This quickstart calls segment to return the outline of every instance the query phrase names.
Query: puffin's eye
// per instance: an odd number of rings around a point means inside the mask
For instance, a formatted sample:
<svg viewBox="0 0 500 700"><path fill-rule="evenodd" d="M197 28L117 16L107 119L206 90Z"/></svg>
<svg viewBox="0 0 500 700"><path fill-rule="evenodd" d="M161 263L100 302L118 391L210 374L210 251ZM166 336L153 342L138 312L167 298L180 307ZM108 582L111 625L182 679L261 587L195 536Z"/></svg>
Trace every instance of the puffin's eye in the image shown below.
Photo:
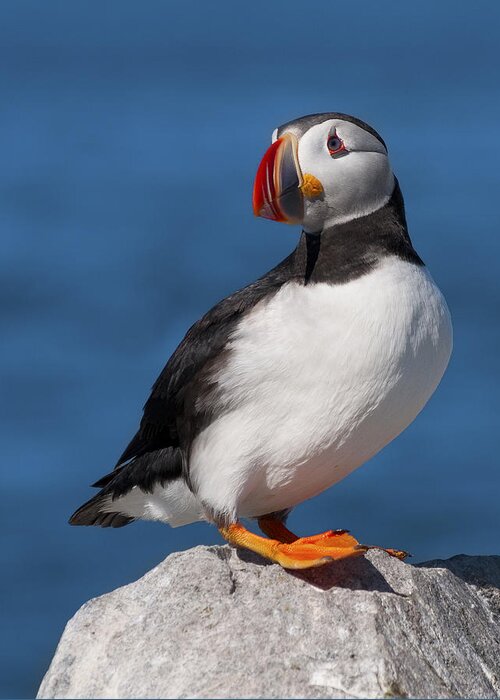
<svg viewBox="0 0 500 700"><path fill-rule="evenodd" d="M327 142L327 146L331 156L334 156L342 152L347 150L344 145L342 140L335 132L329 136Z"/></svg>

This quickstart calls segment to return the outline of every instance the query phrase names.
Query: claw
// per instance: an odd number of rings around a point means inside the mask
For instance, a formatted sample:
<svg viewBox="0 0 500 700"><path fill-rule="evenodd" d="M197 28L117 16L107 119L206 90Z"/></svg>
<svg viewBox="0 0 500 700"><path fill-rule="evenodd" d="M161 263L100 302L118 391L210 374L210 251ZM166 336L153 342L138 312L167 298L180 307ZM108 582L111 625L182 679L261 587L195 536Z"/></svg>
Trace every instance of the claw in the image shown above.
<svg viewBox="0 0 500 700"><path fill-rule="evenodd" d="M402 561L407 558L412 556L411 554L403 550L398 550L390 548L384 548L380 546L372 545L365 545L365 550L367 551L371 549L379 550L387 553L391 556L396 558Z"/></svg>

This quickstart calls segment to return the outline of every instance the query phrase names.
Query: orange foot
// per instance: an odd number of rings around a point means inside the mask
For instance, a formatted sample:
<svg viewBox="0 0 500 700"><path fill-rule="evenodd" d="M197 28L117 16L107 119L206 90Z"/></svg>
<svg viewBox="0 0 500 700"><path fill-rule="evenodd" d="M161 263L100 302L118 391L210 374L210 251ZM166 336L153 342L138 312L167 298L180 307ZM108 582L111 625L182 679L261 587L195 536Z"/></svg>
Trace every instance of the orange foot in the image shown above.
<svg viewBox="0 0 500 700"><path fill-rule="evenodd" d="M373 546L362 545L345 530L327 531L323 533L306 537L300 538L292 532L279 520L269 516L259 518L259 527L270 539L265 539L246 530L240 523L236 523L220 530L222 535L232 544L254 551L286 568L295 569L303 569L321 566L332 561L361 555L370 549L379 549L398 559L402 560L409 555L404 551Z"/></svg>
<svg viewBox="0 0 500 700"><path fill-rule="evenodd" d="M280 532L286 540L272 539L261 537L245 529L239 522L219 530L225 539L236 546L243 547L255 552L288 569L303 569L321 566L332 561L362 555L367 551L367 547L361 545L345 531L330 531L321 535L302 538L297 537L277 521L273 521ZM278 523L284 529L279 530ZM263 530L261 521L258 522Z"/></svg>
<svg viewBox="0 0 500 700"><path fill-rule="evenodd" d="M260 529L267 535L282 542L293 543L299 541L303 543L317 544L328 547L348 547L356 544L365 551L372 549L378 549L387 553L391 556L402 560L411 555L404 551L390 548L383 548L379 546L361 545L351 536L347 530L330 530L320 534L302 538L300 538L292 532L279 520L271 516L264 516L258 519Z"/></svg>

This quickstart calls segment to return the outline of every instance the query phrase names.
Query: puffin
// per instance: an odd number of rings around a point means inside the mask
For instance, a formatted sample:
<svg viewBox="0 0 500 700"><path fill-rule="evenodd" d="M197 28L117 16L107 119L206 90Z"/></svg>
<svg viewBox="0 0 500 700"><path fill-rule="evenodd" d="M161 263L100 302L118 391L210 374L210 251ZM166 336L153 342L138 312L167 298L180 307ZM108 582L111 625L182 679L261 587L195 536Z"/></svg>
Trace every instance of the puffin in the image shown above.
<svg viewBox="0 0 500 700"><path fill-rule="evenodd" d="M100 491L71 515L70 524L121 527L139 519L161 521L176 527L203 520L214 524L228 543L257 553L287 569L305 569L364 554L372 545L363 545L346 530L333 530L300 538L286 527L286 517L296 505L325 491L375 455L413 421L439 385L452 351L452 325L446 301L410 240L401 189L391 167L386 144L374 128L354 116L333 112L308 115L288 122L274 130L271 143L258 166L253 192L253 209L256 216L302 227L297 246L282 262L255 281L219 302L189 329L154 384L137 431L111 472L92 485ZM376 547L402 560L407 554L404 550ZM250 521L257 521L263 537L249 529Z"/></svg>

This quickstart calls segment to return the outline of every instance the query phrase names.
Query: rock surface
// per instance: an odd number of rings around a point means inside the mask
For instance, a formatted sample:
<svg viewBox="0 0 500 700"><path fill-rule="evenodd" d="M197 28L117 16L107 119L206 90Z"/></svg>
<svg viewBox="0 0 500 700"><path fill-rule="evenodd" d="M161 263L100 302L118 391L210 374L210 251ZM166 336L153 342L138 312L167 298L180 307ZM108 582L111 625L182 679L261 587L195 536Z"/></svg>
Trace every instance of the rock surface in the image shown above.
<svg viewBox="0 0 500 700"><path fill-rule="evenodd" d="M445 561L434 561L415 567L398 561L379 551L370 551L366 557L292 574L251 554L226 547L200 547L172 555L138 581L86 603L69 622L39 692L39 698L310 698L447 697L492 698L500 696L500 557L454 557Z"/></svg>

